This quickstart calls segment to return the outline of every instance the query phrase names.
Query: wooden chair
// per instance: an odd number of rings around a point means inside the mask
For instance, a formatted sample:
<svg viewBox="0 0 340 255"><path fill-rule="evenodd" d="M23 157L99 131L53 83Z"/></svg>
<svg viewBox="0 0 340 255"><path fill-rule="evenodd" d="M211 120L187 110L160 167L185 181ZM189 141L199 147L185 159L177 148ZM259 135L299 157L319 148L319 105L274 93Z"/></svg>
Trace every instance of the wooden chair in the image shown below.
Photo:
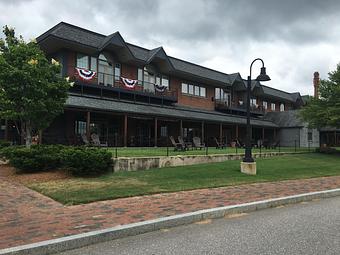
<svg viewBox="0 0 340 255"><path fill-rule="evenodd" d="M82 141L85 145L86 146L90 146L91 144L87 137L87 136L84 132L81 136Z"/></svg>
<svg viewBox="0 0 340 255"><path fill-rule="evenodd" d="M183 138L180 136L178 136L178 139L179 143L180 143L188 150L193 147L191 142L184 142Z"/></svg>
<svg viewBox="0 0 340 255"><path fill-rule="evenodd" d="M227 147L227 144L222 142L220 143L216 137L214 137L214 140L216 144L216 149L222 149Z"/></svg>
<svg viewBox="0 0 340 255"><path fill-rule="evenodd" d="M205 147L205 144L203 143L201 143L201 139L198 137L193 137L193 144L196 149L199 148L200 150Z"/></svg>
<svg viewBox="0 0 340 255"><path fill-rule="evenodd" d="M92 135L91 133L91 138L94 146L103 147L108 147L108 146L107 142L103 143L100 142L99 136L95 133L93 133Z"/></svg>
<svg viewBox="0 0 340 255"><path fill-rule="evenodd" d="M173 136L170 136L169 138L174 148L174 151L178 151L179 150L183 151L185 150L185 146L181 143L177 142L179 143L176 142Z"/></svg>

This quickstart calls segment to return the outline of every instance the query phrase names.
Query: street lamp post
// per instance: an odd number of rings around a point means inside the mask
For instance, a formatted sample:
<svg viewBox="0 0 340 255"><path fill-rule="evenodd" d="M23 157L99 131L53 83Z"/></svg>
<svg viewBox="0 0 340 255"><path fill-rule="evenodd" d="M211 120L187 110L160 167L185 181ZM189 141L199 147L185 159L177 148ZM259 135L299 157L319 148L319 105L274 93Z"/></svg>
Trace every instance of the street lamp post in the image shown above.
<svg viewBox="0 0 340 255"><path fill-rule="evenodd" d="M247 115L246 132L245 156L241 164L241 172L249 174L256 174L256 163L252 157L251 139L252 137L252 128L250 122L250 105L251 83L252 67L254 63L254 62L259 61L258 60L262 62L262 65L260 74L256 79L256 81L269 81L270 77L266 74L266 68L264 67L264 63L262 59L258 58L254 59L256 60L253 60L250 66L250 75L248 76L247 83L247 98L246 111Z"/></svg>

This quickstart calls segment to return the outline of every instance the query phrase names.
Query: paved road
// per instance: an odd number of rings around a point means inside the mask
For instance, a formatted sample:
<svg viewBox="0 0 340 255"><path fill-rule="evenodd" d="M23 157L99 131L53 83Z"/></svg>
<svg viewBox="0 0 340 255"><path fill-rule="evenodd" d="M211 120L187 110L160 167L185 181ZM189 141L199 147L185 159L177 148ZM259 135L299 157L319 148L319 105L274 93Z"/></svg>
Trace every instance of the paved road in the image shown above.
<svg viewBox="0 0 340 255"><path fill-rule="evenodd" d="M147 255L170 254L178 255L185 254L262 254L323 254L340 254L340 197L333 198L264 210L232 218L221 219L168 229L99 244L59 254L60 255L105 255L111 254L128 255L140 254Z"/></svg>

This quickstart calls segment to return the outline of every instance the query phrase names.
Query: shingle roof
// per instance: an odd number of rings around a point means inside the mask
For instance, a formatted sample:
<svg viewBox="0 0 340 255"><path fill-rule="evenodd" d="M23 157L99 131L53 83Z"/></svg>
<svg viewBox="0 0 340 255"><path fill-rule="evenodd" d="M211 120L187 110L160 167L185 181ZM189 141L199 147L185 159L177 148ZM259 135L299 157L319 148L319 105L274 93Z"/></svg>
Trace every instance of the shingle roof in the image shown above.
<svg viewBox="0 0 340 255"><path fill-rule="evenodd" d="M153 55L157 53L160 49L164 51L161 47L151 50L150 50L125 42L118 32L112 34L107 36L91 31L63 22L61 22L37 38L38 43L42 42L47 37L50 35L61 39L91 47L100 52L106 44L107 45L112 38L122 40L124 45L128 48L130 52L136 60L147 62ZM168 56L169 61L175 70L176 71L185 73L215 81L228 85L232 85L236 81L242 82L242 78L239 73L227 74L176 58ZM286 100L292 102L296 102L296 93L292 94L265 86L261 85L264 94L270 96Z"/></svg>
<svg viewBox="0 0 340 255"><path fill-rule="evenodd" d="M98 98L73 95L70 95L67 100L66 107L73 107L91 109L96 109L104 111L118 112L132 114L139 114L180 119L197 120L237 124L246 124L246 118L240 116L224 114L216 111L197 110L176 106L164 106L136 103L132 103L120 101L107 100ZM270 121L259 119L252 119L251 124L256 126L277 127L277 125Z"/></svg>
<svg viewBox="0 0 340 255"><path fill-rule="evenodd" d="M299 118L298 114L298 110L288 110L290 111L278 112L269 112L265 114L264 118L271 121L280 127L284 128L303 127L304 125L303 121Z"/></svg>

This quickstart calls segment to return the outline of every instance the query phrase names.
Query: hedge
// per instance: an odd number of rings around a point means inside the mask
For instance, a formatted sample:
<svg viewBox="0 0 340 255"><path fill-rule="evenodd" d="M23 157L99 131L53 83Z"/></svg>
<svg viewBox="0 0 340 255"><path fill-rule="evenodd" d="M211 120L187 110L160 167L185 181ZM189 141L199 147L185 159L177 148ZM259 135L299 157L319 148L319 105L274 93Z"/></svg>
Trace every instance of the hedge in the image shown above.
<svg viewBox="0 0 340 255"><path fill-rule="evenodd" d="M12 146L0 149L0 156L1 156L9 160L10 165L22 172L36 172L48 170L50 169L65 168L69 169L72 174L78 176L92 176L101 174L107 172L112 166L112 154L105 149L99 148L78 147L58 145L33 145L30 149L22 146Z"/></svg>

